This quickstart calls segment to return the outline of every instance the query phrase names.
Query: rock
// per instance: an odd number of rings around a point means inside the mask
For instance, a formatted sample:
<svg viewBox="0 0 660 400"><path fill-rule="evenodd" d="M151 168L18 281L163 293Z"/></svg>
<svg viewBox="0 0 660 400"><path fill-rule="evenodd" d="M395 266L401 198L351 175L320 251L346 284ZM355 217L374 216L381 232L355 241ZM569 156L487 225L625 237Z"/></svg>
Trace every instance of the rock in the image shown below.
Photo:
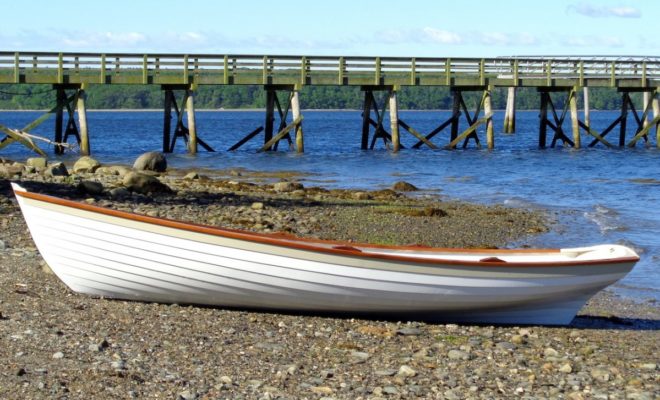
<svg viewBox="0 0 660 400"><path fill-rule="evenodd" d="M80 192L85 193L92 195L98 195L103 193L104 189L103 184L99 182L93 181L82 181L78 184L77 188Z"/></svg>
<svg viewBox="0 0 660 400"><path fill-rule="evenodd" d="M298 190L304 189L303 185L297 182L292 182L284 181L282 182L278 182L273 185L273 189L277 192L292 192Z"/></svg>
<svg viewBox="0 0 660 400"><path fill-rule="evenodd" d="M368 353L364 352L353 351L350 355L352 363L362 363L366 362L369 358L370 356Z"/></svg>
<svg viewBox="0 0 660 400"><path fill-rule="evenodd" d="M6 249L6 245L5 245L4 241L0 240L0 251L4 251Z"/></svg>
<svg viewBox="0 0 660 400"><path fill-rule="evenodd" d="M497 348L507 351L513 351L516 349L516 345L510 342L509 342L503 341L505 342L498 342L496 345Z"/></svg>
<svg viewBox="0 0 660 400"><path fill-rule="evenodd" d="M399 392L396 387L392 386L385 386L381 389L384 394L395 395L399 394Z"/></svg>
<svg viewBox="0 0 660 400"><path fill-rule="evenodd" d="M549 347L544 350L544 356L547 357L556 357L560 354L554 349Z"/></svg>
<svg viewBox="0 0 660 400"><path fill-rule="evenodd" d="M182 392L177 395L177 400L195 400L199 398L199 396L197 393L193 393L187 390Z"/></svg>
<svg viewBox="0 0 660 400"><path fill-rule="evenodd" d="M449 359L456 360L468 360L470 355L466 352L459 350L450 350L447 355Z"/></svg>
<svg viewBox="0 0 660 400"><path fill-rule="evenodd" d="M570 363L564 363L559 369L560 372L565 373L570 373L573 371L572 367Z"/></svg>
<svg viewBox="0 0 660 400"><path fill-rule="evenodd" d="M397 330L396 333L397 335L408 336L414 336L422 334L421 330L417 328L407 327L409 328L402 328Z"/></svg>
<svg viewBox="0 0 660 400"><path fill-rule="evenodd" d="M0 177L12 179L16 176L20 177L21 176L23 172L23 168L18 166L10 165L0 165Z"/></svg>
<svg viewBox="0 0 660 400"><path fill-rule="evenodd" d="M386 369L382 370L377 370L373 373L377 376L393 376L397 374L398 370L392 369Z"/></svg>
<svg viewBox="0 0 660 400"><path fill-rule="evenodd" d="M392 190L396 191L405 192L415 191L419 190L417 187L407 182L403 181L399 181L399 182L394 183L392 187Z"/></svg>
<svg viewBox="0 0 660 400"><path fill-rule="evenodd" d="M52 355L53 360L54 359L60 359L64 358L64 354L61 352L57 352Z"/></svg>
<svg viewBox="0 0 660 400"><path fill-rule="evenodd" d="M196 172L189 172L189 173L185 175L183 179L186 180L198 180L200 177L198 173Z"/></svg>
<svg viewBox="0 0 660 400"><path fill-rule="evenodd" d="M219 379L222 383L227 385L231 385L233 381L232 380L229 376L221 376Z"/></svg>
<svg viewBox="0 0 660 400"><path fill-rule="evenodd" d="M93 173L102 165L98 161L91 157L87 156L83 156L77 160L74 164L72 169L74 173Z"/></svg>
<svg viewBox="0 0 660 400"><path fill-rule="evenodd" d="M261 202L255 202L251 204L251 209L256 210L263 210L264 208L264 204Z"/></svg>
<svg viewBox="0 0 660 400"><path fill-rule="evenodd" d="M123 184L128 190L142 194L155 193L170 193L171 189L166 185L161 182L155 177L137 172L129 172L123 179Z"/></svg>
<svg viewBox="0 0 660 400"><path fill-rule="evenodd" d="M114 188L109 191L110 196L114 199L119 200L125 199L126 197L130 196L130 191L123 187L116 187L118 188Z"/></svg>
<svg viewBox="0 0 660 400"><path fill-rule="evenodd" d="M356 200L367 200L371 199L371 195L369 193L361 191L357 191L359 192L353 192L352 194L352 198Z"/></svg>
<svg viewBox="0 0 660 400"><path fill-rule="evenodd" d="M125 166L102 166L96 169L95 173L101 175L107 175L118 176L123 178L126 174L132 171L132 169Z"/></svg>
<svg viewBox="0 0 660 400"><path fill-rule="evenodd" d="M603 368L595 368L590 371L590 373L591 377L596 380L600 382L606 382L610 380L610 372L607 370Z"/></svg>
<svg viewBox="0 0 660 400"><path fill-rule="evenodd" d="M43 157L31 157L26 160L26 165L30 167L39 168L45 168L47 165L47 159Z"/></svg>
<svg viewBox="0 0 660 400"><path fill-rule="evenodd" d="M165 157L163 153L159 152L149 152L143 154L136 159L133 166L134 169L140 171L145 170L150 171L161 172L165 172L167 168L167 162Z"/></svg>
<svg viewBox="0 0 660 400"><path fill-rule="evenodd" d="M413 377L417 375L416 371L410 367L406 365L402 365L399 369L397 373L397 376L404 377L404 378L409 377Z"/></svg>
<svg viewBox="0 0 660 400"><path fill-rule="evenodd" d="M309 389L314 393L319 394L328 395L333 393L333 391L330 387L326 386L314 386Z"/></svg>
<svg viewBox="0 0 660 400"><path fill-rule="evenodd" d="M60 163L51 164L46 168L44 172L44 176L49 177L61 176L65 177L69 175L68 171L64 164L60 162Z"/></svg>

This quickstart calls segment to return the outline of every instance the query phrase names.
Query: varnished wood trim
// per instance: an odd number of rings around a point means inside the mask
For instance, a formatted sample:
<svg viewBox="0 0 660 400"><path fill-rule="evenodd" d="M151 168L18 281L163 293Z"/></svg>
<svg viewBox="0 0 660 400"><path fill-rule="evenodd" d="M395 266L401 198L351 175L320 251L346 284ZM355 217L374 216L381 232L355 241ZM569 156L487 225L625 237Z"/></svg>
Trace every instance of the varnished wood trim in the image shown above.
<svg viewBox="0 0 660 400"><path fill-rule="evenodd" d="M406 250L429 252L447 252L469 254L479 253L504 255L514 253L543 253L554 254L561 251L557 249L462 249L438 248L414 246L386 246L370 244L359 244L348 242L303 238L283 233L265 234L226 228L222 228L161 218L146 216L87 204L46 195L30 192L15 191L16 195L25 198L71 208L128 220L197 233L265 244L270 245L358 258L379 259L412 264L417 263L456 266L501 267L559 267L588 266L602 264L634 263L638 261L640 257L623 257L603 260L528 263L514 262L446 260L420 258L413 256L403 256L380 254L371 254L362 251L357 247L377 249Z"/></svg>

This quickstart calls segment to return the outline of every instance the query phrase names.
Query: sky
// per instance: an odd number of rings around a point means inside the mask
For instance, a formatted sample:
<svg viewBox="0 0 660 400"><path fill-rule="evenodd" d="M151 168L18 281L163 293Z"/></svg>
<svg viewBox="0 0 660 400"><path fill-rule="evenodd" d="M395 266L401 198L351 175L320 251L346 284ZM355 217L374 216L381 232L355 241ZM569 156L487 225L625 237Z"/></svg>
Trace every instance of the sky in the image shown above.
<svg viewBox="0 0 660 400"><path fill-rule="evenodd" d="M0 34L1 51L99 52L218 54L318 55L347 55L421 57L483 57L537 55L615 55L658 56L660 32L660 0L566 0L542 1L397 0L280 0L276 1L170 0L151 1L141 0L68 0L63 2L48 0L25 0L4 8Z"/></svg>

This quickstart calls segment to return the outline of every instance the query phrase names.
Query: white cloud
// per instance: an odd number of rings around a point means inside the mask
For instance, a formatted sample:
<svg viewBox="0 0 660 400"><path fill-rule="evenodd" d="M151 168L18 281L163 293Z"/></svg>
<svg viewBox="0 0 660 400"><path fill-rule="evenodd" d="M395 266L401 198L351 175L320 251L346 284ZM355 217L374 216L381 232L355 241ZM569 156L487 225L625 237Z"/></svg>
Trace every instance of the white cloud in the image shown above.
<svg viewBox="0 0 660 400"><path fill-rule="evenodd" d="M636 8L628 6L609 7L605 6L597 6L586 3L581 3L568 6L567 11L576 13L585 16L595 18L611 17L624 18L640 18L642 14L640 10Z"/></svg>
<svg viewBox="0 0 660 400"><path fill-rule="evenodd" d="M429 27L425 27L422 31L426 38L433 42L444 44L460 44L464 42L463 38L457 33L448 31Z"/></svg>

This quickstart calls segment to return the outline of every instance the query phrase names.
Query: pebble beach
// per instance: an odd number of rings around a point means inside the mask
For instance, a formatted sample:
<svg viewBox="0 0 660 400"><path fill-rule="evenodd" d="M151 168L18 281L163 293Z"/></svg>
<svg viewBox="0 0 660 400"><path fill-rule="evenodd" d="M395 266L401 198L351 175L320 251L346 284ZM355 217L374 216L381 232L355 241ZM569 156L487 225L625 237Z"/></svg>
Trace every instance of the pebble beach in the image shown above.
<svg viewBox="0 0 660 400"><path fill-rule="evenodd" d="M93 159L66 166L34 159L23 162L0 160L0 359L0 398L5 399L349 399L491 399L495 398L660 399L660 304L623 298L606 289L593 298L568 327L520 326L480 326L426 323L418 321L386 321L345 316L302 315L170 304L159 304L100 299L73 293L54 276L35 248L8 183L17 181L31 190L139 214L260 232L284 232L305 237L386 244L416 244L440 247L504 247L513 242L524 247L527 238L553 229L553 217L542 211L443 200L417 194L413 185L394 181L391 189L372 191L329 189L299 183L296 174L227 171L225 177L205 176L204 171L136 171L126 166L101 165Z"/></svg>

